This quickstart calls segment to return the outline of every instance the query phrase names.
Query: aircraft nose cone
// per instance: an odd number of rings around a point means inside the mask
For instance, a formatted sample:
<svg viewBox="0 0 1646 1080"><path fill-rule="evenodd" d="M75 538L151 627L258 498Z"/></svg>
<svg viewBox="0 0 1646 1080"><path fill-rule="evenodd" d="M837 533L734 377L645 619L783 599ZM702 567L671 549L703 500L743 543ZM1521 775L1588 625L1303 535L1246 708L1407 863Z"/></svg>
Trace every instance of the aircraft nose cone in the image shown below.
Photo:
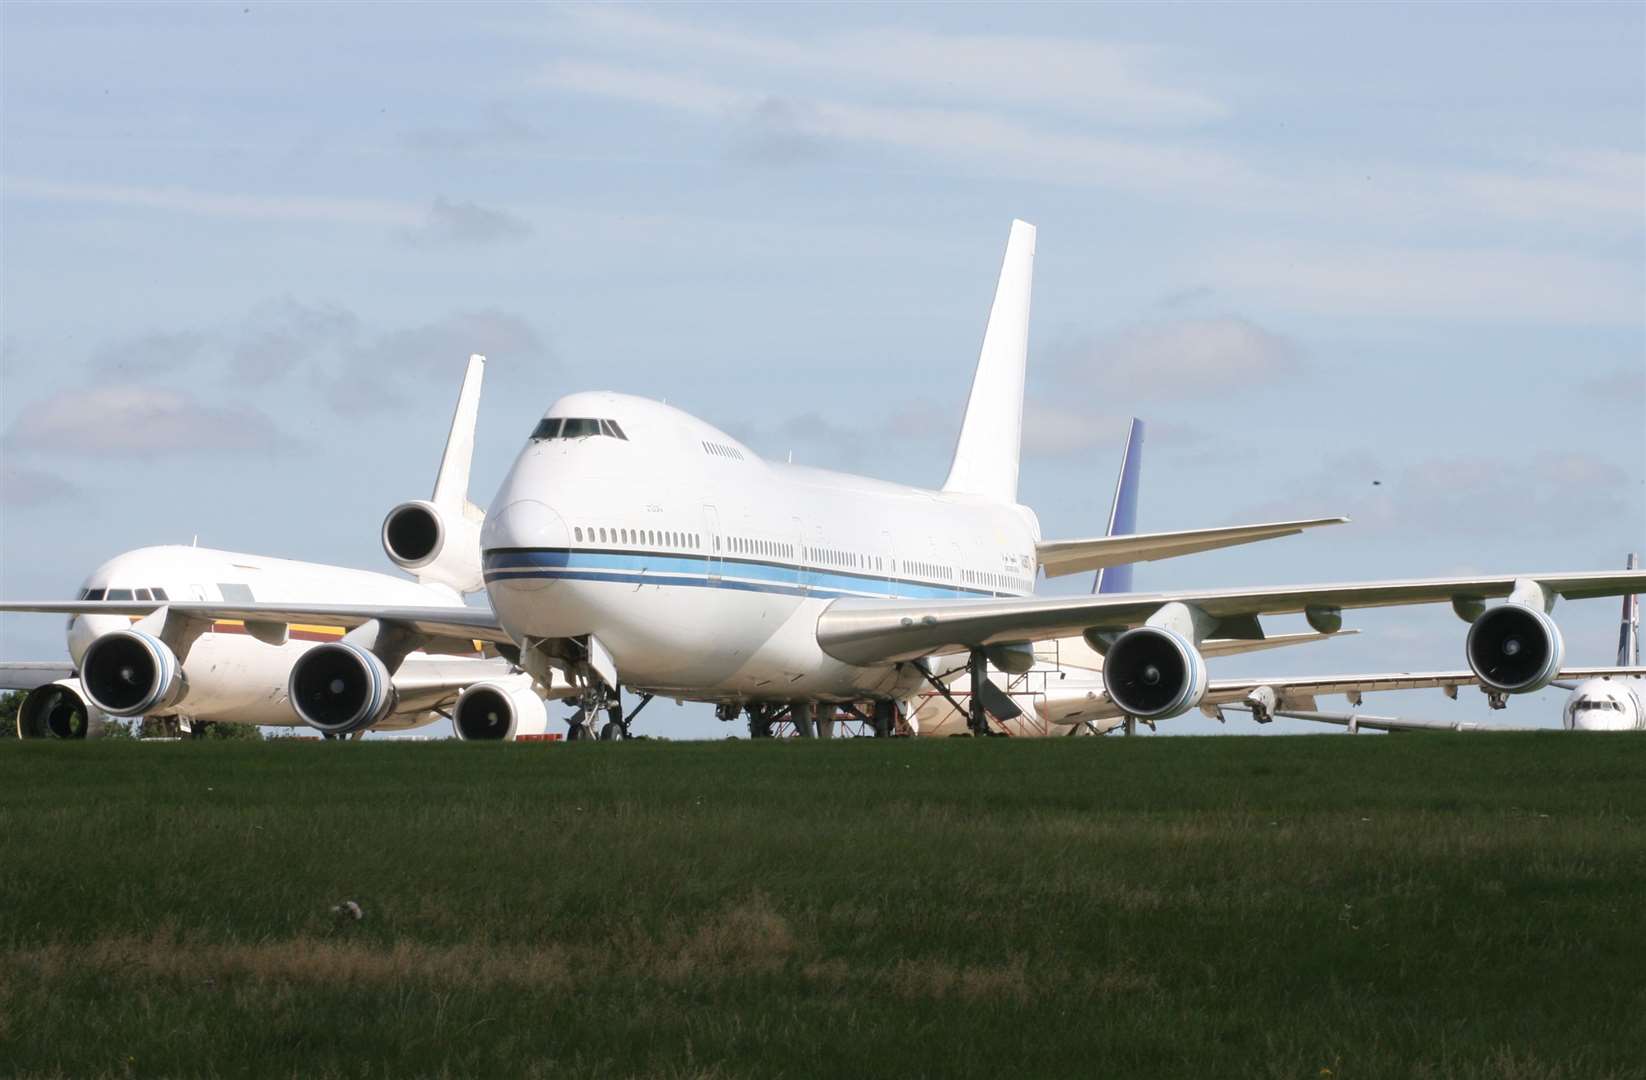
<svg viewBox="0 0 1646 1080"><path fill-rule="evenodd" d="M564 553L570 542L570 532L558 513L543 502L522 499L508 503L499 511L488 514L480 537L488 586L502 586L512 590L534 590L543 588L549 580L541 571L550 565L564 565Z"/></svg>

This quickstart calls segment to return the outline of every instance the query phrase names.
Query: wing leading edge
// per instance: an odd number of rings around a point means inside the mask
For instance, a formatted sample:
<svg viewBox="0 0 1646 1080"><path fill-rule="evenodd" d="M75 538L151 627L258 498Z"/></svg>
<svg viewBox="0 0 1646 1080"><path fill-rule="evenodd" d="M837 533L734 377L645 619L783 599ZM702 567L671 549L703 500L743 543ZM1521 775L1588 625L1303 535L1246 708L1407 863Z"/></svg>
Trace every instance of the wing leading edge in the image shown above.
<svg viewBox="0 0 1646 1080"><path fill-rule="evenodd" d="M1202 611L1213 624L1209 636L1247 636L1217 633L1216 623L1241 624L1262 615L1449 602L1460 608L1488 599L1507 597L1521 581L1535 582L1550 595L1575 599L1625 595L1646 590L1646 570L1587 573L1527 574L1225 590L922 602L844 599L833 602L819 617L816 636L823 651L843 662L866 666L994 645L1120 631L1142 624L1167 604L1180 603Z"/></svg>

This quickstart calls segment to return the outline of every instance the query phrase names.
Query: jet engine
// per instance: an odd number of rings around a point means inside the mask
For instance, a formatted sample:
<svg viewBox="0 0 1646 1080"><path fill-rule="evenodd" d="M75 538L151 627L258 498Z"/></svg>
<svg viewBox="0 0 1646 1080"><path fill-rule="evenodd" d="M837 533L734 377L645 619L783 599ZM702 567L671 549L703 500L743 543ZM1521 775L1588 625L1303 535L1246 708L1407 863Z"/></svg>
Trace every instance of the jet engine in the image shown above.
<svg viewBox="0 0 1646 1080"><path fill-rule="evenodd" d="M549 716L545 703L523 679L519 685L496 682L481 682L470 685L461 693L453 710L453 726L457 738L463 741L512 741L523 736L540 736L547 732Z"/></svg>
<svg viewBox="0 0 1646 1080"><path fill-rule="evenodd" d="M105 715L101 710L87 702L78 680L66 679L32 689L23 699L16 714L17 734L20 739L45 738L68 739L98 738L103 734Z"/></svg>
<svg viewBox="0 0 1646 1080"><path fill-rule="evenodd" d="M1102 675L1106 691L1113 702L1129 715L1146 720L1166 719L1183 714L1199 704L1207 691L1208 673L1204 660L1193 644L1178 634L1162 628L1146 626L1132 629L1113 641L1104 657Z"/></svg>
<svg viewBox="0 0 1646 1080"><path fill-rule="evenodd" d="M289 700L296 715L316 730L328 735L345 735L371 727L386 718L394 708L396 695L391 676L383 662L372 653L349 642L332 642L315 646L296 659L288 683Z"/></svg>
<svg viewBox="0 0 1646 1080"><path fill-rule="evenodd" d="M1543 688L1557 677L1564 657L1564 642L1556 624L1546 613L1532 606L1510 602L1488 609L1472 622L1466 641L1466 655L1470 667L1488 689L1506 693L1525 693Z"/></svg>
<svg viewBox="0 0 1646 1080"><path fill-rule="evenodd" d="M186 683L180 662L171 648L153 636L135 629L125 629L99 635L87 647L81 659L80 680L87 700L105 713L123 717L142 715L162 710L178 702L185 692Z"/></svg>
<svg viewBox="0 0 1646 1080"><path fill-rule="evenodd" d="M446 585L462 593L472 592L485 586L480 554L480 523L464 511L454 513L424 499L403 503L393 508L384 519L381 534L383 547L390 560L424 582Z"/></svg>

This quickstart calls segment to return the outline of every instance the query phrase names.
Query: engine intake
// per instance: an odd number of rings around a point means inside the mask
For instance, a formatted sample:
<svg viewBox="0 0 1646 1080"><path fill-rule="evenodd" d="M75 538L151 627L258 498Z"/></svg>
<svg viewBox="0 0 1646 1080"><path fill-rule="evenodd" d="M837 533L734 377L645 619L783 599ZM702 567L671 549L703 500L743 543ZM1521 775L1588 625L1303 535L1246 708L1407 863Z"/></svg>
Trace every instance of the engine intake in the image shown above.
<svg viewBox="0 0 1646 1080"><path fill-rule="evenodd" d="M150 635L134 629L111 631L98 637L86 648L81 663L81 682L86 698L103 712L122 717L148 714L175 704L183 697L186 686L180 662L168 646Z"/></svg>
<svg viewBox="0 0 1646 1080"><path fill-rule="evenodd" d="M1105 688L1111 700L1129 715L1146 720L1165 719L1181 715L1198 705L1206 693L1208 673L1203 659L1193 644L1174 632L1157 627L1134 628L1121 635L1110 646L1104 658L1102 673Z"/></svg>
<svg viewBox="0 0 1646 1080"><path fill-rule="evenodd" d="M393 709L396 698L391 676L382 661L372 653L347 642L333 642L315 646L299 657L293 666L288 684L289 700L296 715L313 728L329 735L349 734L373 726L387 717Z"/></svg>
<svg viewBox="0 0 1646 1080"><path fill-rule="evenodd" d="M545 703L523 679L521 686L513 686L496 682L483 682L470 685L460 695L453 711L453 726L457 738L463 741L511 741L524 736L539 736L547 731L549 716Z"/></svg>
<svg viewBox="0 0 1646 1080"><path fill-rule="evenodd" d="M448 513L431 501L417 500L397 505L385 517L381 531L382 546L392 562L417 576L420 581L442 584L465 593L477 590L484 584L479 541L480 524L465 513Z"/></svg>
<svg viewBox="0 0 1646 1080"><path fill-rule="evenodd" d="M1564 657L1564 642L1556 624L1546 613L1530 606L1510 602L1488 609L1473 622L1466 638L1466 655L1470 667L1488 689L1506 693L1524 693L1544 688L1557 677Z"/></svg>
<svg viewBox="0 0 1646 1080"><path fill-rule="evenodd" d="M99 737L104 731L105 713L86 702L77 680L67 679L35 688L27 693L20 704L16 718L18 739L51 738L73 740Z"/></svg>

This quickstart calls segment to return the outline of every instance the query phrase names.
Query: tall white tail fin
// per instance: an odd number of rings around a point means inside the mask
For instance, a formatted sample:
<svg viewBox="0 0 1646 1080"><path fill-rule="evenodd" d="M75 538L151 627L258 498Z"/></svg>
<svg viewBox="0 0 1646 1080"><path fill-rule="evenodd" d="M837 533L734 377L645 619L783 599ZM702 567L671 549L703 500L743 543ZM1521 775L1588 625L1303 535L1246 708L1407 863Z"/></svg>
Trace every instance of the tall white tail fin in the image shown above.
<svg viewBox="0 0 1646 1080"><path fill-rule="evenodd" d="M1014 219L956 450L943 491L978 495L1014 504L1017 497L1025 372L1036 227Z"/></svg>
<svg viewBox="0 0 1646 1080"><path fill-rule="evenodd" d="M1622 618L1617 659L1617 666L1636 666L1640 663L1639 640L1640 619L1639 610L1639 596L1630 595L1623 598ZM1626 568L1632 570L1638 567L1638 557L1632 553L1627 558Z"/></svg>
<svg viewBox="0 0 1646 1080"><path fill-rule="evenodd" d="M484 513L468 501L468 487L474 449L478 410L485 365L485 357L474 353L469 359L433 492L431 502L443 512L477 518Z"/></svg>
<svg viewBox="0 0 1646 1080"><path fill-rule="evenodd" d="M444 586L461 593L476 591L484 586L479 537L485 513L467 498L485 359L481 355L470 356L431 499L405 502L390 510L382 525L381 538L385 552L394 563L415 576L423 584Z"/></svg>

